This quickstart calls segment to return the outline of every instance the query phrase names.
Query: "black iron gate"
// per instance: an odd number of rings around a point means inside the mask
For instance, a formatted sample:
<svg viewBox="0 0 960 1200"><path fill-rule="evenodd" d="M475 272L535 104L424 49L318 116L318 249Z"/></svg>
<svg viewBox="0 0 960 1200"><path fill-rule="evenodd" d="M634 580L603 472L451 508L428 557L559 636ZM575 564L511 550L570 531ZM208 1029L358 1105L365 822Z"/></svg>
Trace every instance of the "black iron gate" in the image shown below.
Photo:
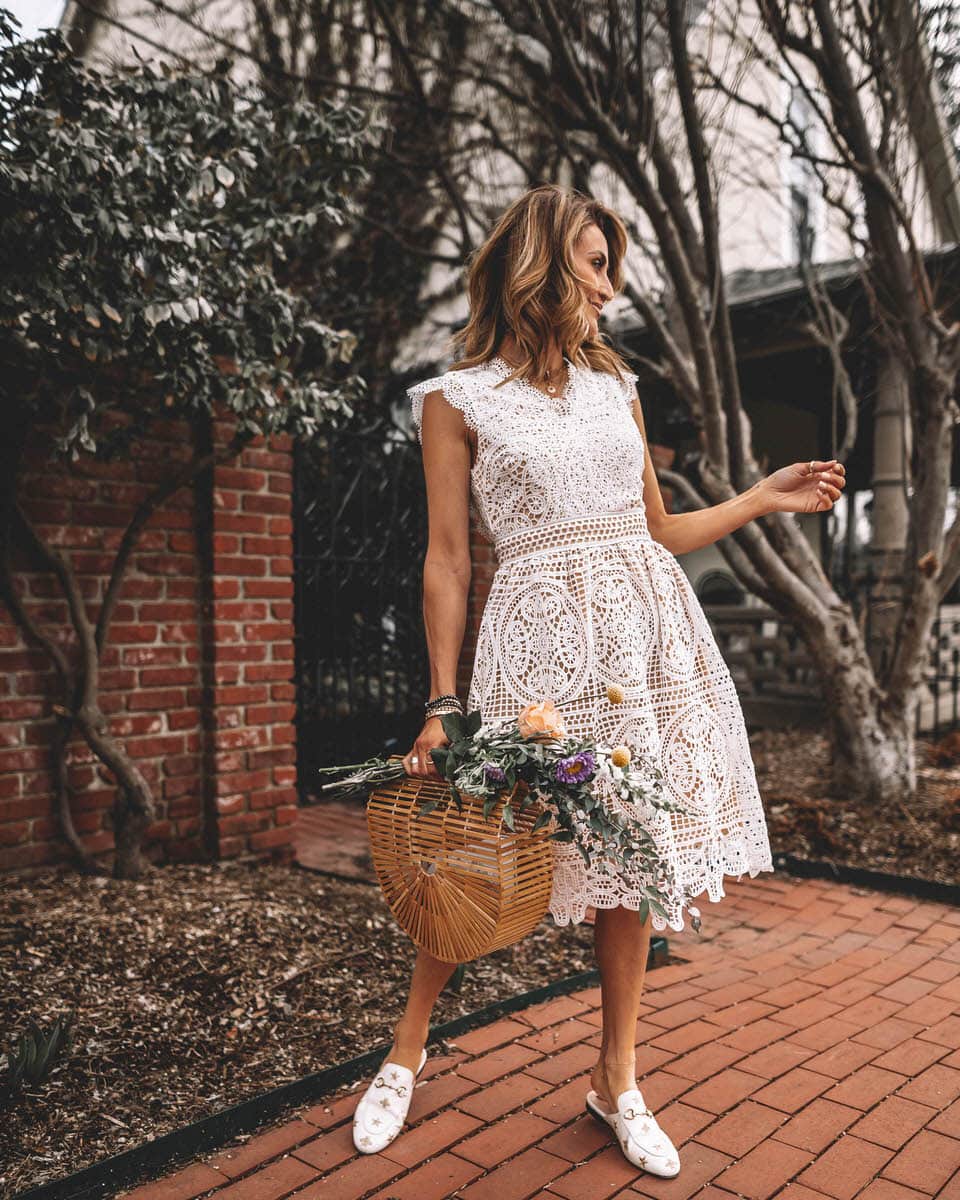
<svg viewBox="0 0 960 1200"><path fill-rule="evenodd" d="M393 425L385 424L333 434L298 448L295 463L295 594L298 751L298 778L301 802L317 797L317 767L359 761L375 753L406 752L422 723L422 704L428 693L429 675L422 619L422 565L426 542L426 509L420 448Z"/></svg>

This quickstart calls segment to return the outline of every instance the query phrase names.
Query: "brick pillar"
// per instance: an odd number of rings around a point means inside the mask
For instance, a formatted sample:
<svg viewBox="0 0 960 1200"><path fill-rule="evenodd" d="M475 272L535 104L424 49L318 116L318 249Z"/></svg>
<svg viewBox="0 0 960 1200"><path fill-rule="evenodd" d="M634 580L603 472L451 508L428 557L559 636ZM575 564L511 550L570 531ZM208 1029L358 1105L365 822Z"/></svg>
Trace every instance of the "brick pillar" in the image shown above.
<svg viewBox="0 0 960 1200"><path fill-rule="evenodd" d="M207 683L204 719L208 734L207 767L207 846L214 857L225 858L248 854L285 859L292 857L292 837L297 810L295 727L293 588L293 523L292 519L293 455L291 438L277 436L267 444L258 438L234 465L217 467L212 480L208 554L210 562L204 653ZM220 442L229 438L232 426L226 421L214 424L214 437Z"/></svg>

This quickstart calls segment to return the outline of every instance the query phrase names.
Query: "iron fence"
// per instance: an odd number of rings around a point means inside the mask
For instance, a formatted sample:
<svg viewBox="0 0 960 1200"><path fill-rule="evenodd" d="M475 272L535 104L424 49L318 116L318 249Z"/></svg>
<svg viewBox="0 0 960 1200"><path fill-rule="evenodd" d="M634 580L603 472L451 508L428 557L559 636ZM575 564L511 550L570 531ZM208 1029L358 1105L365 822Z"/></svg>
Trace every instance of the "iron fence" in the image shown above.
<svg viewBox="0 0 960 1200"><path fill-rule="evenodd" d="M918 730L936 737L960 727L960 605L942 605L934 621L931 636L931 645L925 682L932 695L930 700L923 698L918 708ZM928 719L924 709L932 709L932 714Z"/></svg>
<svg viewBox="0 0 960 1200"><path fill-rule="evenodd" d="M302 801L316 794L318 767L359 761L375 753L405 752L419 728L430 680L422 619L421 570L426 541L426 507L419 447L396 428L385 423L358 430L340 431L297 449L295 464L295 576L298 778Z"/></svg>

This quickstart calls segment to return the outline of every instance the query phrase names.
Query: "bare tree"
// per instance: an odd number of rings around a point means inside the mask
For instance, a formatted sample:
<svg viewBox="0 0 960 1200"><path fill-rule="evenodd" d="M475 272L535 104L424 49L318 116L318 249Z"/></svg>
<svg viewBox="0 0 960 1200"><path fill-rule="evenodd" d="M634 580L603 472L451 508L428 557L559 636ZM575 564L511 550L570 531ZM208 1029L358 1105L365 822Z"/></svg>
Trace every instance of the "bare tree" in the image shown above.
<svg viewBox="0 0 960 1200"><path fill-rule="evenodd" d="M917 156L916 89L926 86L918 43L914 78L903 79L903 65L909 58L903 23L911 14L905 3L849 6L849 22L840 30L827 0L783 5L766 0L759 8L766 54L805 86L831 137L828 152L802 146L840 206L848 206L851 231L863 223L864 276L884 343L909 384L913 455L902 597L897 609L892 652L881 671L872 660L851 605L832 586L794 515L773 513L723 539L719 548L742 583L794 624L812 655L826 697L835 791L881 802L900 801L916 792L915 714L932 621L941 598L960 573L960 522L945 532L958 365L958 327L942 309L921 252L904 183ZM633 205L651 235L664 281L663 297L632 285L628 295L659 346L660 368L690 412L701 446L698 484L663 469L658 477L679 489L693 505L723 502L763 475L751 447L751 426L742 404L724 274L712 130L703 112L713 92L691 45L691 23L717 21L715 4L703 13L685 0L671 0L639 7L587 1L559 6L554 0L492 0L502 25L493 53L469 56L458 68L481 95L498 99L490 108L509 130L517 106L540 126L539 136L564 149L576 178L590 183L602 172ZM845 321L810 272L817 335L833 349L851 438L856 407L839 352ZM786 138L782 114L771 113Z"/></svg>
<svg viewBox="0 0 960 1200"><path fill-rule="evenodd" d="M366 323L345 312L342 319L367 333L380 373L420 316L414 303L435 266L449 269L440 299L460 286L459 267L487 218L512 191L543 178L565 179L589 190L609 190L637 233L626 295L659 348L655 368L671 385L697 432L700 452L696 478L661 469L658 477L696 507L728 500L762 477L742 399L725 279L718 185L716 103L753 104L781 144L808 163L831 206L843 216L888 362L904 387L911 438L902 590L890 618L891 652L880 666L873 661L852 606L833 588L795 515L771 513L720 541L719 548L741 583L796 626L812 656L826 696L835 792L882 802L907 799L916 789L914 722L928 640L937 605L960 573L960 520L945 530L960 356L957 326L935 286L920 246L908 181L937 158L937 108L915 0L860 0L844 7L841 25L827 0L724 0L655 0L634 6L618 0L442 0L359 6L309 0L298 6L251 0L256 19L251 45L264 79L285 75L365 97L384 116L383 167L366 197L360 230L337 256L345 292L373 294ZM842 366L847 321L810 268L811 334L829 350L846 427L841 459L856 434L856 396ZM778 103L758 104L742 81L756 65L800 88L829 138L815 146ZM719 73L700 48L744 12L753 28L746 58L729 55ZM946 228L957 196L941 153L941 172L925 182ZM409 311L388 315L399 294Z"/></svg>

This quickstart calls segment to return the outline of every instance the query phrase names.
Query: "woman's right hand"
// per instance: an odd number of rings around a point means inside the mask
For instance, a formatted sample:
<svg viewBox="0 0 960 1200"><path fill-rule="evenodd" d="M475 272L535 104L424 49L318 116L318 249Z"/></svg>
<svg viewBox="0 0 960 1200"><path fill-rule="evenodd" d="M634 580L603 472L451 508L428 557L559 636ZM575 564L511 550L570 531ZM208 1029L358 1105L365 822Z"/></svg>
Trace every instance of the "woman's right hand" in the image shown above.
<svg viewBox="0 0 960 1200"><path fill-rule="evenodd" d="M439 716L427 719L411 750L402 759L403 770L409 775L439 780L443 778L438 771L430 753L431 749L449 745L449 740L443 730L441 720ZM416 762L410 761L416 757Z"/></svg>

